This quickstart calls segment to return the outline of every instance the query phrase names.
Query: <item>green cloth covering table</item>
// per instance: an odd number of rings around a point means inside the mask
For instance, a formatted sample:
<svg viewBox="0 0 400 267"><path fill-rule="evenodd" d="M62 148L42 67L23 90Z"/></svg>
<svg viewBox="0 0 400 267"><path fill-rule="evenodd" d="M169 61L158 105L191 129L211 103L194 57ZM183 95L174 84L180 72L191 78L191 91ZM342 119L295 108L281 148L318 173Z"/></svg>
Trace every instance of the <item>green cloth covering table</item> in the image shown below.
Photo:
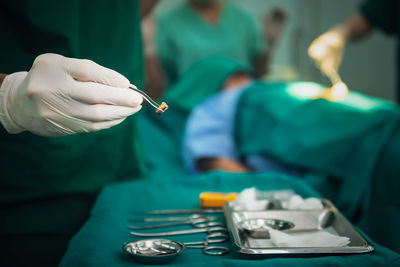
<svg viewBox="0 0 400 267"><path fill-rule="evenodd" d="M261 190L293 189L304 197L319 195L302 180L276 174L230 174L218 172L214 172L206 175L191 179L187 177L178 177L166 172L164 176L116 184L107 186L100 195L91 213L91 217L84 226L70 242L69 247L59 266L135 266L139 265L123 252L122 248L123 242L141 239L130 235L127 227L129 219L138 218L143 218L143 212L161 209L183 209L199 207L199 192L217 190L227 192L238 191L253 186ZM174 261L168 265L176 266L304 266L400 266L400 255L388 249L373 243L376 250L371 253L359 255L343 255L307 258L273 258L261 260L249 260L231 251L228 255L220 256L207 256L203 254L201 249L187 249ZM169 239L186 242L191 241L202 241L205 237L205 233L192 235L168 237ZM222 244L230 247L229 243ZM163 228L167 230L171 228Z"/></svg>

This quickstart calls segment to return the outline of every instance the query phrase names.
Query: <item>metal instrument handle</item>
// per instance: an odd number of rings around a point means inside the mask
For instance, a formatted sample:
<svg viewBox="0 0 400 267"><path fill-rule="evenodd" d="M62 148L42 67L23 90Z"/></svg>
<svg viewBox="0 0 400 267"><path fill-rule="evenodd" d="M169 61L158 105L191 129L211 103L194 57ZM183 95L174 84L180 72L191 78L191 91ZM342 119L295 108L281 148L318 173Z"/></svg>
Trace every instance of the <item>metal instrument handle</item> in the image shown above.
<svg viewBox="0 0 400 267"><path fill-rule="evenodd" d="M191 242L187 242L183 243L189 248L203 248L207 245L205 244L217 243L221 243L227 241L229 238L230 237L226 234L218 232L219 233L208 234L205 241Z"/></svg>
<svg viewBox="0 0 400 267"><path fill-rule="evenodd" d="M208 255L219 256L219 255L223 255L229 253L229 248L221 246L208 246L206 242L204 249L203 247L203 252Z"/></svg>
<svg viewBox="0 0 400 267"><path fill-rule="evenodd" d="M158 218L160 217L154 218L155 217L150 218L136 219L131 219L128 221L133 222L165 222L182 221L190 219L198 219L202 218L207 219L210 221L216 220L218 218L215 216L206 216L198 214L194 214L187 217L164 217Z"/></svg>
<svg viewBox="0 0 400 267"><path fill-rule="evenodd" d="M197 228L202 228L219 227L223 227L224 225L223 223L219 222L211 222L208 220L194 220L192 223L193 226Z"/></svg>
<svg viewBox="0 0 400 267"><path fill-rule="evenodd" d="M218 227L207 228L207 232L209 235L219 233L227 233L227 229L226 227L216 226Z"/></svg>
<svg viewBox="0 0 400 267"><path fill-rule="evenodd" d="M159 109L158 107L159 105L150 97L144 92L140 90L134 85L130 84L129 88L133 90L142 95L143 99L150 105L154 107L155 109Z"/></svg>
<svg viewBox="0 0 400 267"><path fill-rule="evenodd" d="M203 218L204 219L198 218L200 219L188 219L180 221L173 222L160 224L150 225L142 226L138 226L132 225L128 226L128 228L133 229L150 229L166 227L179 225L190 224L197 228L203 228L207 227L208 220ZM203 227L201 227L201 225L206 225Z"/></svg>
<svg viewBox="0 0 400 267"><path fill-rule="evenodd" d="M213 228L199 228L188 230L181 230L164 232L154 233L145 233L135 232L131 232L129 233L136 236L145 237L166 236L181 235L188 234L201 233L206 232L209 234L217 232L225 232L227 231L226 228L222 227L215 227Z"/></svg>
<svg viewBox="0 0 400 267"><path fill-rule="evenodd" d="M216 233L215 233L207 235L206 240L206 241L208 244L213 243L221 243L226 241L230 238L229 237L227 234L219 232L218 232Z"/></svg>
<svg viewBox="0 0 400 267"><path fill-rule="evenodd" d="M182 210L156 210L147 212L147 214L178 214L203 213L221 213L224 211L221 209L184 209Z"/></svg>

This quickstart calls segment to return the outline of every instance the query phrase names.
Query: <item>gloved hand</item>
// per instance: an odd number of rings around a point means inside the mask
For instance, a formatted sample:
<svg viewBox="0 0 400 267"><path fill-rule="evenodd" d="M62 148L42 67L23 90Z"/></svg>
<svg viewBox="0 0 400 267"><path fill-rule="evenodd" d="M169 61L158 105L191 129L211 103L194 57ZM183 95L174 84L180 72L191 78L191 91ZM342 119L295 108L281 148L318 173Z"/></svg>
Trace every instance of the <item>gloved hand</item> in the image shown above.
<svg viewBox="0 0 400 267"><path fill-rule="evenodd" d="M0 121L9 133L19 133L25 130L44 136L59 136L83 132L89 132L109 128L122 122L127 117L141 110L142 96L132 90L128 89L130 83L124 76L110 69L101 66L91 61L64 57L56 54L43 54L36 58L29 72L19 72L6 76L0 88Z"/></svg>
<svg viewBox="0 0 400 267"><path fill-rule="evenodd" d="M345 26L339 26L323 34L316 39L312 42L308 49L308 54L314 61L323 73L332 79L337 75L338 71L342 58L347 39L347 32ZM338 81L332 81L333 83Z"/></svg>

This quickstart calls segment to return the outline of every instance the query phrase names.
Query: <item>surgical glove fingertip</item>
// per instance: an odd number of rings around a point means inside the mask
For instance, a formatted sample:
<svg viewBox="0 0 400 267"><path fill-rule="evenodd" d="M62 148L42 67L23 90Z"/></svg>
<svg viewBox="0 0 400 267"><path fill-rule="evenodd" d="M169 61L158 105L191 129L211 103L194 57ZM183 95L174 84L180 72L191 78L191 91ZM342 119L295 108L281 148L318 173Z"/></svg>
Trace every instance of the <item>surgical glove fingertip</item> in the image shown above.
<svg viewBox="0 0 400 267"><path fill-rule="evenodd" d="M132 114L130 115L132 115L138 112L142 109L142 105L138 105L132 108Z"/></svg>
<svg viewBox="0 0 400 267"><path fill-rule="evenodd" d="M109 75L109 80L110 80L108 84L112 86L123 88L129 88L130 83L128 79L126 77L119 73L115 71L110 69Z"/></svg>
<svg viewBox="0 0 400 267"><path fill-rule="evenodd" d="M129 88L130 92L130 102L129 100L130 106L135 107L141 105L142 105L143 101L143 96L139 93L130 89Z"/></svg>

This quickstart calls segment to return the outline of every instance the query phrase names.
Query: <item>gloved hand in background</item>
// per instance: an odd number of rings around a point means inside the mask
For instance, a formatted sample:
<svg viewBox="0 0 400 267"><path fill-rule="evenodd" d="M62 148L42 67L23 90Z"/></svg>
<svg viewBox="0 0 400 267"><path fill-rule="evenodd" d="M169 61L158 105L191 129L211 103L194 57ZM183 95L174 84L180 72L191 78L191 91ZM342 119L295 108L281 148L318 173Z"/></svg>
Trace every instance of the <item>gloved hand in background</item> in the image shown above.
<svg viewBox="0 0 400 267"><path fill-rule="evenodd" d="M18 133L27 130L38 135L47 136L59 136L83 132L89 132L109 128L122 122L127 117L141 110L142 96L132 90L128 89L130 82L122 75L110 69L101 66L89 60L69 58L54 54L43 54L36 58L30 71L14 73L6 76L0 88L0 121L9 133Z"/></svg>
<svg viewBox="0 0 400 267"><path fill-rule="evenodd" d="M343 55L344 49L347 41L348 35L346 26L339 26L323 34L314 40L311 44L308 49L308 54L314 61L319 69L320 67L321 72L328 76L332 81L332 83L335 83L335 76L337 75L338 71Z"/></svg>

